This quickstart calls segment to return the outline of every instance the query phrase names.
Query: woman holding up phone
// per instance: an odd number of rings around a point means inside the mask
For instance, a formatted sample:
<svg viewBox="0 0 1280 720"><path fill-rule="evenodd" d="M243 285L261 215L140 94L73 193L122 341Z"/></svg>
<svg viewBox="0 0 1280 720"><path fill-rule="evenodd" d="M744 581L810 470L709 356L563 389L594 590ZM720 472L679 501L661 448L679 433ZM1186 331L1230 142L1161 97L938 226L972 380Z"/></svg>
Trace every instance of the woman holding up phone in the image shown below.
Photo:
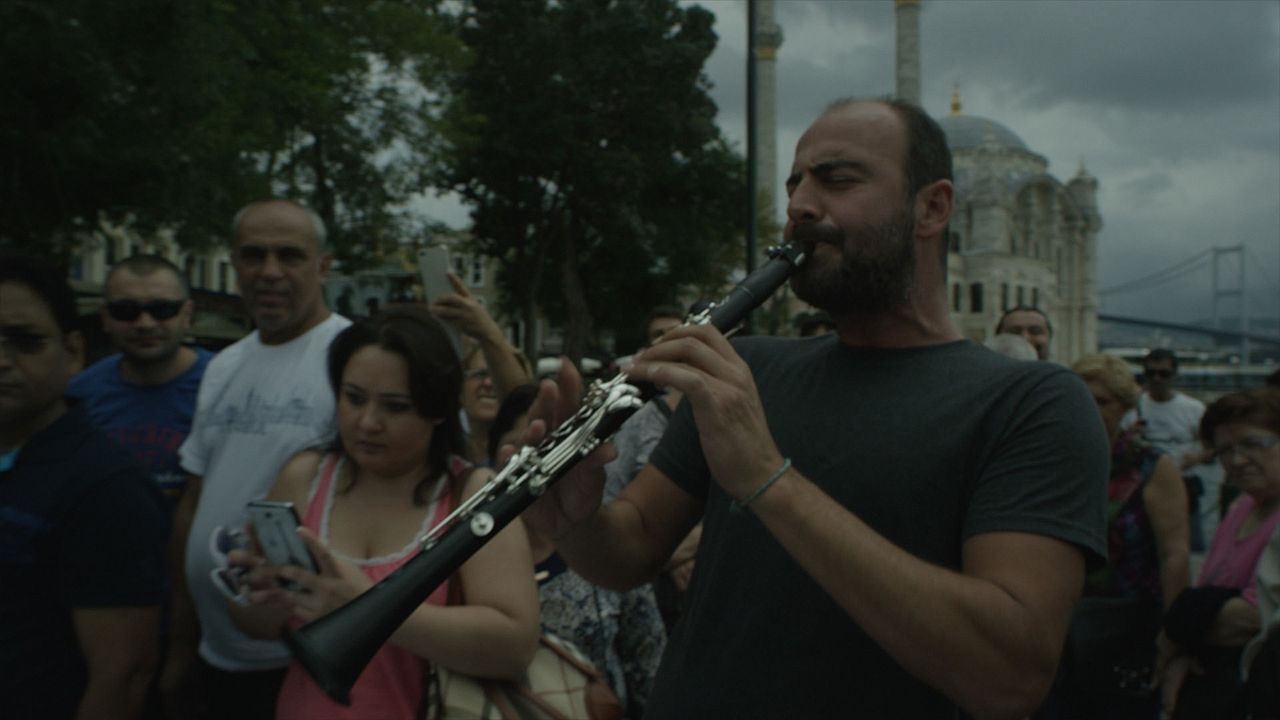
<svg viewBox="0 0 1280 720"><path fill-rule="evenodd" d="M278 639L283 623L303 624L333 611L399 567L419 551L415 540L488 479L489 470L472 470L459 456L462 444L458 415L463 370L442 325L422 308L395 307L366 323L356 323L336 337L329 351L329 378L337 398L338 442L328 451L304 451L286 463L267 499L293 503L303 520L301 534L318 566L318 574L296 566L272 565L254 552L232 551L231 563L251 567L249 606L232 605L232 616L245 632L264 639ZM514 679L528 667L538 638L538 603L526 533L517 519L463 565L455 577L465 588L466 604L447 606L448 584L441 586L407 619L375 657L353 687L349 708L332 702L296 662L290 666L277 703L277 718L412 718L421 710L426 663L439 663L464 674ZM287 590L282 583L297 583L298 590Z"/></svg>

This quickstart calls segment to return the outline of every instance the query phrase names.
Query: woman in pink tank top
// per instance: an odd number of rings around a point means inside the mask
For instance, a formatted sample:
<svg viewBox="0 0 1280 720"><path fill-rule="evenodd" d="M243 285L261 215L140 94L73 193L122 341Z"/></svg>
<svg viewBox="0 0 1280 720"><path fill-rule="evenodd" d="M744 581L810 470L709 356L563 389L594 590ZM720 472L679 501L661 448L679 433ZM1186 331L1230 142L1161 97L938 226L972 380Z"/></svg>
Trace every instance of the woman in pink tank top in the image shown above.
<svg viewBox="0 0 1280 720"><path fill-rule="evenodd" d="M338 440L329 451L311 450L298 454L285 465L268 497L304 508L302 536L319 564L319 574L291 566L271 566L254 554L233 552L232 562L254 565L250 606L232 605L232 615L244 632L262 639L279 639L282 625L311 622L344 604L402 565L418 552L417 538L446 516L459 497L465 497L488 480L489 470L473 470L462 458L462 434L458 417L463 371L442 325L423 309L391 308L370 322L354 324L335 338L329 352L329 377L337 399ZM405 621L364 670L350 692L351 706L342 706L330 700L295 661L289 668L277 704L277 718L411 718L421 716L427 663L438 663L465 674L514 679L526 670L537 642L538 606L529 548L522 524L513 521L460 568L455 578L465 586L465 604L447 605L447 586L440 587ZM301 589L293 591L279 585L281 580L297 582Z"/></svg>

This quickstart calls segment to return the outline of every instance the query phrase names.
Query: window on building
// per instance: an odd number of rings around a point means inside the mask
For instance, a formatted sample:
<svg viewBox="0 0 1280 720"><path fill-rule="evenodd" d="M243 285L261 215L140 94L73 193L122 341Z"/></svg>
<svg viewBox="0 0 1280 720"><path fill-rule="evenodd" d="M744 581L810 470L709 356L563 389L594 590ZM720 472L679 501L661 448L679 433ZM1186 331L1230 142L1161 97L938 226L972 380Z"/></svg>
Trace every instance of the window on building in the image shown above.
<svg viewBox="0 0 1280 720"><path fill-rule="evenodd" d="M1001 283L1001 312L1006 311L1010 308L1009 302L1010 298L1009 285L1008 283Z"/></svg>
<svg viewBox="0 0 1280 720"><path fill-rule="evenodd" d="M1039 308L1039 293L1038 288L1031 288L1031 307Z"/></svg>
<svg viewBox="0 0 1280 720"><path fill-rule="evenodd" d="M1020 285L1016 287L1016 306L1024 306L1024 287Z"/></svg>
<svg viewBox="0 0 1280 720"><path fill-rule="evenodd" d="M962 286L958 283L954 283L952 287L952 308L953 312L961 312L962 306Z"/></svg>
<svg viewBox="0 0 1280 720"><path fill-rule="evenodd" d="M229 292L229 265L227 261L220 261L218 268L218 288L219 292Z"/></svg>
<svg viewBox="0 0 1280 720"><path fill-rule="evenodd" d="M470 258L470 263L469 274L466 276L469 287L476 288L483 288L485 285L485 260L484 256L477 255Z"/></svg>
<svg viewBox="0 0 1280 720"><path fill-rule="evenodd" d="M975 313L981 313L983 310L983 287L982 283L974 283L970 285L970 312Z"/></svg>
<svg viewBox="0 0 1280 720"><path fill-rule="evenodd" d="M118 259L118 255L115 238L107 237L105 243L105 260L108 267L114 266Z"/></svg>

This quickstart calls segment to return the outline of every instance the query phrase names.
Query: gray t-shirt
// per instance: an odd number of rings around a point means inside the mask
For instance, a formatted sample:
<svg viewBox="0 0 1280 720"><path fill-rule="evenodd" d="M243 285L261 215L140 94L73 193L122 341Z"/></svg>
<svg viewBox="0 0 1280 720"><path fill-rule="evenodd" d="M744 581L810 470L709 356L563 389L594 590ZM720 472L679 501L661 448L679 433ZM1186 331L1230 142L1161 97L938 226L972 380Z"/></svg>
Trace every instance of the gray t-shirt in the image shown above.
<svg viewBox="0 0 1280 720"><path fill-rule="evenodd" d="M1013 361L967 341L907 349L851 348L828 336L808 339L750 338L734 344L752 369L775 442L796 469L895 545L936 565L960 570L962 542L977 534L1006 531L1044 534L1080 546L1093 565L1106 553L1104 505L1109 449L1096 408L1079 377L1058 365ZM678 409L651 462L692 496L707 499L704 527L686 614L674 631L650 697L647 718L720 717L954 717L958 711L954 704L904 671L806 574L751 512L730 512L729 499L710 479L687 402Z"/></svg>

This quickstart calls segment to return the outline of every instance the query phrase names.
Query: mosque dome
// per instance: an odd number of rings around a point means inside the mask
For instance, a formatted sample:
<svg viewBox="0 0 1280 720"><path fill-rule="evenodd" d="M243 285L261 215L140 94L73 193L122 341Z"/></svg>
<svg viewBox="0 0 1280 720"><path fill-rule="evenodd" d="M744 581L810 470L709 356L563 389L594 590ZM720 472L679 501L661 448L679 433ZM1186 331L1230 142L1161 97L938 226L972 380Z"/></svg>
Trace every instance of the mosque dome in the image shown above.
<svg viewBox="0 0 1280 720"><path fill-rule="evenodd" d="M1028 151L1027 147L1015 133L1000 123L986 118L961 114L961 101L958 84L951 97L951 113L938 121L946 136L948 145L952 152L959 150L972 149L989 142L1000 148Z"/></svg>
<svg viewBox="0 0 1280 720"><path fill-rule="evenodd" d="M998 122L982 117L963 115L950 115L939 119L939 124L946 134L948 145L952 151L976 148L984 143L990 134L990 141L994 142L998 147L1026 151L1027 147L1014 132Z"/></svg>

